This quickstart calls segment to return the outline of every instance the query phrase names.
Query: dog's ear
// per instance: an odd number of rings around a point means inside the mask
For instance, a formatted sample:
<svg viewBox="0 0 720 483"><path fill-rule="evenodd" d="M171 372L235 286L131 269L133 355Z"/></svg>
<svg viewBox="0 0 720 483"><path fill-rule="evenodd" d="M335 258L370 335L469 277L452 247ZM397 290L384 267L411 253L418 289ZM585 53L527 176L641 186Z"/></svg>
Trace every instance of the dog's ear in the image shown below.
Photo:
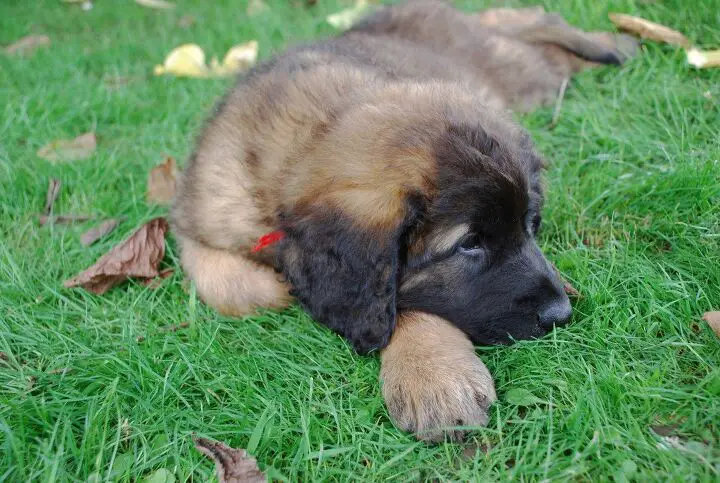
<svg viewBox="0 0 720 483"><path fill-rule="evenodd" d="M316 203L284 213L281 217L281 227L285 234L278 247L277 269L283 273L292 288L291 293L313 317L350 341L356 351L362 354L386 347L395 325L398 272L403 234L413 223L419 211L419 197L412 197L381 223L366 223L336 206L331 208L325 203Z"/></svg>

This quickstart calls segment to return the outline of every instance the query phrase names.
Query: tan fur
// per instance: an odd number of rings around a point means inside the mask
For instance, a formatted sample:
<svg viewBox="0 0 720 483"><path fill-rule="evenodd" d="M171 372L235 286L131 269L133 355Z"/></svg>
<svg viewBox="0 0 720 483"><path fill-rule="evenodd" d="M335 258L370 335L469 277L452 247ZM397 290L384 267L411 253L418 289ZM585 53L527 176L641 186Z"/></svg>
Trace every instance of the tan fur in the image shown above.
<svg viewBox="0 0 720 483"><path fill-rule="evenodd" d="M406 312L398 317L397 326L389 344L382 354L381 382L383 394L390 414L397 426L408 431L415 432L419 438L431 441L441 440L445 437L459 440L464 432L456 426L472 426L485 425L488 421L487 409L497 399L491 374L477 356L472 344L464 333L446 321L436 316L415 312Z"/></svg>
<svg viewBox="0 0 720 483"><path fill-rule="evenodd" d="M354 225L380 241L395 230L405 217L408 194L433 197L437 175L432 142L442 136L450 123L480 125L488 136L506 141L507 147L524 143L522 130L511 121L506 109L526 110L554 100L562 81L587 63L552 43L513 38L496 23L490 28L471 15L464 15L438 2L416 2L391 9L391 16L402 18L404 27L387 36L380 25L376 36L369 27L336 40L338 49L301 50L281 57L272 66L254 73L231 90L207 124L181 177L171 216L183 267L203 300L221 312L239 316L250 314L258 307L285 307L291 300L287 288L269 266L269 254L252 255L250 250L261 235L277 229L279 212L290 208L300 215L326 209L341 213ZM487 407L496 399L492 380L464 333L438 317L415 313L398 314L397 329L382 356L383 393L394 421L405 430L418 431L422 438L435 440L442 434L441 427L459 424L479 425L487 423ZM459 229L415 242L411 250L440 250L453 244L462 233ZM343 50L359 47L372 53L372 65L365 65ZM536 23L536 19L504 20L507 28ZM287 253L287 259L304 256L300 253Z"/></svg>
<svg viewBox="0 0 720 483"><path fill-rule="evenodd" d="M291 298L288 294L288 287L278 279L278 275L270 268L252 261L243 254L212 248L188 239L183 239L181 249L181 259L185 272L194 282L198 294L203 301L225 315L244 316L258 308L285 308L290 304ZM244 274L239 278L237 274Z"/></svg>

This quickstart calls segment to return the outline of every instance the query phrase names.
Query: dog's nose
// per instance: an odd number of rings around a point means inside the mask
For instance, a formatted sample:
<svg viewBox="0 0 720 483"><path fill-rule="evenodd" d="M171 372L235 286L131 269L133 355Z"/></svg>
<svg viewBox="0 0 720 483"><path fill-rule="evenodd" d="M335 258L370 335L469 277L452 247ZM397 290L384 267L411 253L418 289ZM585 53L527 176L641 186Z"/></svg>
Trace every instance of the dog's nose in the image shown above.
<svg viewBox="0 0 720 483"><path fill-rule="evenodd" d="M541 327L547 330L551 329L555 326L561 326L567 324L572 314L572 310L569 299L565 298L549 304L542 308L538 315L538 322Z"/></svg>

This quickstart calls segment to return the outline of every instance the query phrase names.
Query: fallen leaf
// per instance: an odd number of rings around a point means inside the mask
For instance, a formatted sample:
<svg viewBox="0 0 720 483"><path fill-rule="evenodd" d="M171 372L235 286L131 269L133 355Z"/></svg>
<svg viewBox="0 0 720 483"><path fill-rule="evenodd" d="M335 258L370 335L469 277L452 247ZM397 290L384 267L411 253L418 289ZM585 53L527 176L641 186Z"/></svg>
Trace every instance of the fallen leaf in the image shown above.
<svg viewBox="0 0 720 483"><path fill-rule="evenodd" d="M270 9L268 5L262 0L249 0L246 12L247 15L252 17L258 15L268 12Z"/></svg>
<svg viewBox="0 0 720 483"><path fill-rule="evenodd" d="M175 9L175 4L168 2L164 0L135 0L135 3L142 6L150 8L159 9Z"/></svg>
<svg viewBox="0 0 720 483"><path fill-rule="evenodd" d="M572 285L567 281L563 279L563 287L564 291L568 296L578 298L581 296L579 291Z"/></svg>
<svg viewBox="0 0 720 483"><path fill-rule="evenodd" d="M159 328L160 333L161 332L175 332L181 329L186 328L190 326L190 322L184 322L182 323Z"/></svg>
<svg viewBox="0 0 720 483"><path fill-rule="evenodd" d="M71 279L65 281L64 286L68 288L77 287L82 287L96 294L102 294L114 286L132 277L141 278L152 278L158 276L158 265L165 254L165 234L168 229L168 222L161 216L148 222L134 232L131 236L104 255L91 266Z"/></svg>
<svg viewBox="0 0 720 483"><path fill-rule="evenodd" d="M160 286L163 280L167 278L173 274L175 270L172 268L168 268L161 271L160 272L157 277L143 281L143 284L149 288L154 289Z"/></svg>
<svg viewBox="0 0 720 483"><path fill-rule="evenodd" d="M561 273L553 263L553 268L557 276L563 283L563 287L564 291L569 297L580 298L581 296L580 292L571 284L565 279Z"/></svg>
<svg viewBox="0 0 720 483"><path fill-rule="evenodd" d="M205 63L205 53L197 44L184 44L172 50L168 55L162 65L156 65L154 69L154 75L160 75L169 74L182 77L208 77L210 73Z"/></svg>
<svg viewBox="0 0 720 483"><path fill-rule="evenodd" d="M663 437L670 436L674 433L678 426L672 425L653 425L649 428L656 434Z"/></svg>
<svg viewBox="0 0 720 483"><path fill-rule="evenodd" d="M221 65L214 57L211 61L211 66L212 74L221 76L226 75L232 75L247 70L255 64L258 56L259 43L254 40L241 44L237 45L228 50Z"/></svg>
<svg viewBox="0 0 720 483"><path fill-rule="evenodd" d="M717 336L720 337L720 311L713 311L707 312L703 315L703 320L705 320Z"/></svg>
<svg viewBox="0 0 720 483"><path fill-rule="evenodd" d="M172 157L167 157L165 161L157 165L149 172L147 184L147 191L146 198L149 203L169 204L175 195L177 171L176 160Z"/></svg>
<svg viewBox="0 0 720 483"><path fill-rule="evenodd" d="M349 8L330 15L326 17L326 20L330 25L339 30L347 30L352 27L355 23L369 13L373 6L366 0L357 0L353 6Z"/></svg>
<svg viewBox="0 0 720 483"><path fill-rule="evenodd" d="M46 35L28 35L5 47L5 52L10 55L23 55L32 53L39 48L50 44L50 38Z"/></svg>
<svg viewBox="0 0 720 483"><path fill-rule="evenodd" d="M94 217L89 215L57 215L51 216L45 215L41 215L39 219L39 223L42 227L47 224L69 224L86 222L94 219Z"/></svg>
<svg viewBox="0 0 720 483"><path fill-rule="evenodd" d="M685 47L690 47L690 42L682 33L662 25L647 20L639 17L618 13L609 13L609 17L611 21L619 30L634 34L642 38Z"/></svg>
<svg viewBox="0 0 720 483"><path fill-rule="evenodd" d="M212 58L209 69L205 62L206 57L202 48L195 44L186 44L173 49L167 57L162 65L156 65L154 69L154 75L161 75L168 74L180 77L206 78L232 75L245 70L255 64L258 56L259 44L254 40L233 47L227 52L221 64L216 57Z"/></svg>
<svg viewBox="0 0 720 483"><path fill-rule="evenodd" d="M697 68L701 68L720 67L720 50L706 51L702 51L696 48L692 48L687 51L687 60L690 65Z"/></svg>
<svg viewBox="0 0 720 483"><path fill-rule="evenodd" d="M45 215L49 215L52 211L54 203L58 197L61 185L60 180L54 178L50 178L48 188L46 196L46 200L43 212Z"/></svg>
<svg viewBox="0 0 720 483"><path fill-rule="evenodd" d="M96 137L94 132L88 132L70 140L64 139L53 141L38 150L37 155L46 160L53 162L58 162L84 159L90 157L94 152L96 148Z"/></svg>
<svg viewBox="0 0 720 483"><path fill-rule="evenodd" d="M108 219L98 226L91 228L80 236L80 244L86 247L91 245L98 240L106 236L116 229L122 220L118 218L119 219Z"/></svg>
<svg viewBox="0 0 720 483"><path fill-rule="evenodd" d="M255 459L251 456L243 449L235 449L228 446L221 442L216 442L201 438L195 438L195 446L198 451L212 459L215 463L217 476L219 483L261 483L267 481L265 476L259 469Z"/></svg>

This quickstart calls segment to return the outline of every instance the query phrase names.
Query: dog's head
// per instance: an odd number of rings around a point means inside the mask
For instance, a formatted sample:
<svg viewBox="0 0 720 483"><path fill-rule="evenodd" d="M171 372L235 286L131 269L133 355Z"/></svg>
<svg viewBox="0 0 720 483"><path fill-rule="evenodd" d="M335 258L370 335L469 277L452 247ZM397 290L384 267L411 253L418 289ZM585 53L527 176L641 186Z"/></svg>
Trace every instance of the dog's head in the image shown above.
<svg viewBox="0 0 720 483"><path fill-rule="evenodd" d="M346 337L360 353L386 346L392 332L397 309L415 309L437 314L461 328L477 343L501 343L540 336L571 318L570 303L551 264L545 259L535 240L541 221L542 192L540 180L542 166L527 135L509 120L476 106L443 98L442 92L427 96L434 102L381 103L352 109L325 129L324 136L306 155L313 159L306 168L306 177L290 188L302 193L281 215L281 228L287 233L278 248L278 262L300 303L318 320Z"/></svg>

